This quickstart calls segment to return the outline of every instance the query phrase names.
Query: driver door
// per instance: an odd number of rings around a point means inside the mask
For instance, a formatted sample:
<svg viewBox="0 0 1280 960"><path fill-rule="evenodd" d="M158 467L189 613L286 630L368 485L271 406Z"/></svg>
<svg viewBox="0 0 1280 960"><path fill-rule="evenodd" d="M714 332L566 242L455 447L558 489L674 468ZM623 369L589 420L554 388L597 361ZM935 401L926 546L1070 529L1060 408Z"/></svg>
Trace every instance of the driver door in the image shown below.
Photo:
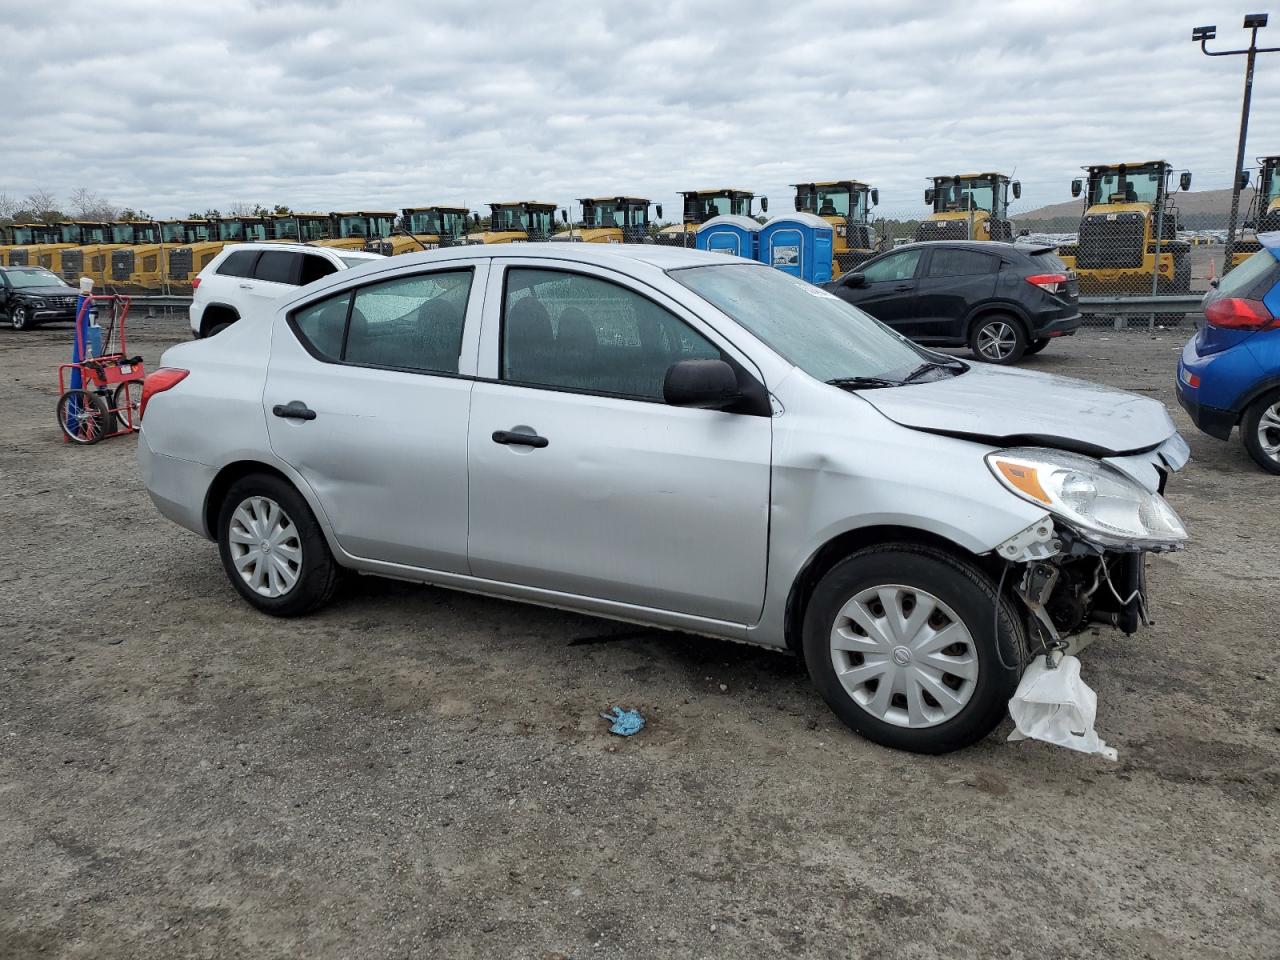
<svg viewBox="0 0 1280 960"><path fill-rule="evenodd" d="M916 248L887 254L883 258L869 261L861 270L844 276L834 292L841 298L867 312L905 335L911 335L916 322L916 293L923 248ZM860 272L865 281L857 287L848 280Z"/></svg>

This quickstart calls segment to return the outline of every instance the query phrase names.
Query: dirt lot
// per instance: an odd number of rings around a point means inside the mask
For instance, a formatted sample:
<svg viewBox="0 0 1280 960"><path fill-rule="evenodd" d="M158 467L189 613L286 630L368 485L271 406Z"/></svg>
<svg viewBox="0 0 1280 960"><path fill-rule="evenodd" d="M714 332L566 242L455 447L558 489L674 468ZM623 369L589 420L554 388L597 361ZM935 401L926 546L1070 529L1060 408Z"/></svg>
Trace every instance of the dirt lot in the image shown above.
<svg viewBox="0 0 1280 960"><path fill-rule="evenodd" d="M1170 498L1194 534L1190 549L1151 564L1156 627L1129 641L1105 638L1084 655L1084 676L1099 694L1099 731L1121 754L1116 764L1036 743L1006 744L1007 727L974 749L938 759L889 752L852 736L830 716L794 660L779 654L393 582L361 579L322 615L287 623L254 614L226 584L212 545L161 520L139 487L130 437L76 450L59 442L53 411L55 365L68 351L68 330L0 331L0 576L5 618L0 647L0 957L937 957L1280 957L1280 668L1277 664L1280 483L1254 468L1241 448L1197 434L1174 403L1172 369L1184 334L1089 333L1053 346L1027 366L1140 390L1170 404L1193 449L1193 463L1171 483ZM597 713L615 704L640 706L650 725L632 741L609 736ZM182 322L137 322L134 345L154 365Z"/></svg>

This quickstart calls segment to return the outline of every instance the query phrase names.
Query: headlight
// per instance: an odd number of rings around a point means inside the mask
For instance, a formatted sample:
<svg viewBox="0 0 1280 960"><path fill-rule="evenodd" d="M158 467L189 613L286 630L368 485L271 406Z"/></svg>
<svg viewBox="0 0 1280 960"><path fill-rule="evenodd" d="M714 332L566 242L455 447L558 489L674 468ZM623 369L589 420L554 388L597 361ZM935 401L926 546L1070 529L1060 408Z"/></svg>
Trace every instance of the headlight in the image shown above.
<svg viewBox="0 0 1280 960"><path fill-rule="evenodd" d="M46 306L46 302L42 299L33 299L31 302L32 307L35 309L42 309Z"/></svg>
<svg viewBox="0 0 1280 960"><path fill-rule="evenodd" d="M1128 476L1096 459L1053 449L1028 447L1002 450L988 454L986 460L995 477L1015 495L1043 507L1105 546L1124 546L1134 544L1173 544L1187 540L1186 530L1177 515L1162 497L1149 491Z"/></svg>

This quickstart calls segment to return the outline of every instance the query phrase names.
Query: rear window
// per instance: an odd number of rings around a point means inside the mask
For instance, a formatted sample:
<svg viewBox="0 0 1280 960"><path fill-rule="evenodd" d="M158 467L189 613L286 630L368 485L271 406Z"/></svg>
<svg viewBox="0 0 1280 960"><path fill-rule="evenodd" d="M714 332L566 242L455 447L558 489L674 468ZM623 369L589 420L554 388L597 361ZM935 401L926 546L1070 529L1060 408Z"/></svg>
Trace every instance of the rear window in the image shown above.
<svg viewBox="0 0 1280 960"><path fill-rule="evenodd" d="M1067 273L1068 269L1065 263L1057 256L1056 249L1051 248L1037 251L1027 251L1033 266L1037 271Z"/></svg>
<svg viewBox="0 0 1280 960"><path fill-rule="evenodd" d="M259 254L256 250L233 251L218 267L216 272L220 275L249 278L253 276L254 266Z"/></svg>
<svg viewBox="0 0 1280 960"><path fill-rule="evenodd" d="M1259 299L1272 284L1268 281L1276 274L1280 274L1280 264L1270 251L1262 248L1224 276L1219 283L1218 290L1224 293L1246 297L1253 292ZM1254 291L1255 286L1265 284L1265 289Z"/></svg>
<svg viewBox="0 0 1280 960"><path fill-rule="evenodd" d="M295 253L279 251L263 251L260 256L256 266L254 275L256 279L272 282L296 285L300 263L301 255Z"/></svg>

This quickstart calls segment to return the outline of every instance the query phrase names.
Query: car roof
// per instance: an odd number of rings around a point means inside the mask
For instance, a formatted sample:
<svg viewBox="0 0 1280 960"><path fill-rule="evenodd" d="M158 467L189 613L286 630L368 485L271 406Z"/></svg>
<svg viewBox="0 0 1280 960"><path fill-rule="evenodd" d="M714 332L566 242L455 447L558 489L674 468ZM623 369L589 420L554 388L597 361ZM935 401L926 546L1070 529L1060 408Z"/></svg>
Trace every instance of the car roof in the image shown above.
<svg viewBox="0 0 1280 960"><path fill-rule="evenodd" d="M617 265L620 261L641 262L663 270L731 262L752 263L756 261L687 248L655 244L568 244L552 242L532 242L515 244L475 244L402 254L395 258L397 264L429 263L480 256L501 259L529 257L543 257L604 265Z"/></svg>
<svg viewBox="0 0 1280 960"><path fill-rule="evenodd" d="M894 247L891 252L900 252L913 249L955 248L979 250L994 253L1004 253L1015 252L1024 253L1052 248L1052 244L1028 243L1020 244L998 241L956 240L917 241Z"/></svg>
<svg viewBox="0 0 1280 960"><path fill-rule="evenodd" d="M249 241L226 244L222 253L229 253L241 250L283 251L292 252L329 253L336 256L375 260L384 258L381 254L360 250L325 247L307 243L276 241Z"/></svg>

